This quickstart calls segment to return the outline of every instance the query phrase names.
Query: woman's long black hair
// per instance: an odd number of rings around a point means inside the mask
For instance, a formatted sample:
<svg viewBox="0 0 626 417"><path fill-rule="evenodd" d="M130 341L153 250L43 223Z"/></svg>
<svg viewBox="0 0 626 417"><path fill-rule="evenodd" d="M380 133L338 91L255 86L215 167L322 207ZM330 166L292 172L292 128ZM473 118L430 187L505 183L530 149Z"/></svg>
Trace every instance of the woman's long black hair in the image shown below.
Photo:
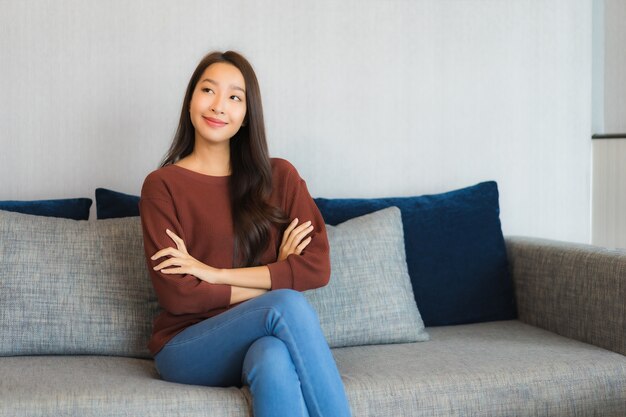
<svg viewBox="0 0 626 417"><path fill-rule="evenodd" d="M193 93L200 78L207 67L218 62L229 63L239 69L245 80L247 109L244 124L230 140L230 154L231 174L229 186L234 233L234 244L233 267L256 266L260 264L260 257L267 247L269 240L269 233L272 223L283 225L288 222L288 216L279 208L269 205L268 200L272 190L272 172L266 139L260 90L256 76L249 62L239 53L232 51L209 53L200 61L189 82L182 107L178 128L170 148L161 163L160 167L172 164L190 154L194 150L195 130L191 121L189 110Z"/></svg>

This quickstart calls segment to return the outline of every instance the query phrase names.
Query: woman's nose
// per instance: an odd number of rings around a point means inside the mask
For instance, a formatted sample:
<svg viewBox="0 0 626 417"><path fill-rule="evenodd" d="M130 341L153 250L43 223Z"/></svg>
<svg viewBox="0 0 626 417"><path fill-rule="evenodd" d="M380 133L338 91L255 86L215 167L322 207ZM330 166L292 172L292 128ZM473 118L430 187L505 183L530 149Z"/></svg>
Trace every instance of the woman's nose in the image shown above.
<svg viewBox="0 0 626 417"><path fill-rule="evenodd" d="M221 95L216 95L212 103L211 104L211 109L214 113L218 114L222 114L224 113L223 109L224 107L222 101Z"/></svg>

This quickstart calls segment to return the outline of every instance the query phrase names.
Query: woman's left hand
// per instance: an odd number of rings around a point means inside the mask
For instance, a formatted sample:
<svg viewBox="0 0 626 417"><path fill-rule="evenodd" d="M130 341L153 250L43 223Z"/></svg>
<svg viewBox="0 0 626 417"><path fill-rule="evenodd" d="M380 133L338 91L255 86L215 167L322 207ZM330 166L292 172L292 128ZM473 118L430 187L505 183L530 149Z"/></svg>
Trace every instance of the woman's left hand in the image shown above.
<svg viewBox="0 0 626 417"><path fill-rule="evenodd" d="M218 284L219 269L207 265L199 261L190 255L187 250L184 241L172 231L166 228L166 232L176 244L178 249L171 247L162 249L155 253L151 258L153 260L169 255L171 257L157 265L153 269L166 274L191 274L204 281L214 284ZM175 268L163 269L171 266L178 266Z"/></svg>

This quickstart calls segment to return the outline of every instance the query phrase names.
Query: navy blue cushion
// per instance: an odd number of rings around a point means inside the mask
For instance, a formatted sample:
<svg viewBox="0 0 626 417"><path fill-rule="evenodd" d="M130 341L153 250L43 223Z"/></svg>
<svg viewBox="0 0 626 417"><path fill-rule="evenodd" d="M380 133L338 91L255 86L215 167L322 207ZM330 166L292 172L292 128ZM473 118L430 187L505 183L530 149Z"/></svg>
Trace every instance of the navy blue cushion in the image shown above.
<svg viewBox="0 0 626 417"><path fill-rule="evenodd" d="M367 199L335 199L315 198L316 202L327 224L335 225L350 219L391 206L399 207L402 214L407 262L416 301L426 327L512 319L516 318L512 281L509 276L505 245L499 218L499 196L496 182L490 181L440 194L411 197L398 197Z"/></svg>
<svg viewBox="0 0 626 417"><path fill-rule="evenodd" d="M97 218L102 219L129 217L139 216L139 210L138 205L140 197L103 188L99 188L95 189Z"/></svg>
<svg viewBox="0 0 626 417"><path fill-rule="evenodd" d="M92 203L92 199L88 198L74 198L70 199L58 199L22 201L18 200L0 201L0 210L8 211L41 216L64 218L78 220L88 220Z"/></svg>

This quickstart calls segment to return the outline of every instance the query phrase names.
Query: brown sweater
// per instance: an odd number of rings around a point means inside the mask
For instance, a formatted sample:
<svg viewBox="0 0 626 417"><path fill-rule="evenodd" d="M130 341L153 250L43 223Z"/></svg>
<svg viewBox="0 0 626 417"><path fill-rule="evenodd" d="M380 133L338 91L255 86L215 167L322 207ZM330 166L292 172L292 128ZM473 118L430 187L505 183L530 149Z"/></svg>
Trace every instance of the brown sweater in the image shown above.
<svg viewBox="0 0 626 417"><path fill-rule="evenodd" d="M202 262L215 268L233 268L233 228L228 187L229 178L204 175L176 165L168 165L150 173L144 181L139 205L147 265L159 303L163 310L154 321L152 336L147 347L154 356L171 338L189 326L221 313L235 305L230 305L231 285L208 283L188 274L165 274L152 268L168 258L161 258L153 261L149 258L161 248L177 246L164 231L168 228L183 239L190 255ZM300 255L291 255L285 260L276 262L284 228L273 227L270 232L269 244L261 259L261 264L269 267L272 289L290 288L300 291L321 287L327 284L330 274L329 246L324 221L303 180L293 165L283 159L271 158L273 188L269 203L282 209L292 220L297 217L300 224L311 219L313 227L312 240Z"/></svg>

